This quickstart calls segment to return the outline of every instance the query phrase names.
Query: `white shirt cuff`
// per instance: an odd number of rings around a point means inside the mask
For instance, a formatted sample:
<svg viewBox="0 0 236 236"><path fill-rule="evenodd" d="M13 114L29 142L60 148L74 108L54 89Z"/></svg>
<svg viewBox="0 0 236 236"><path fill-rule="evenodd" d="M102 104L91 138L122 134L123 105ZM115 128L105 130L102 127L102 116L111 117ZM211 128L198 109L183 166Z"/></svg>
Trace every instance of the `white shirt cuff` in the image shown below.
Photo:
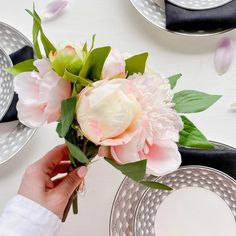
<svg viewBox="0 0 236 236"><path fill-rule="evenodd" d="M21 195L18 195L11 199L8 203L0 219L0 235L3 236L53 236L57 234L60 228L61 222L58 216L53 213L47 209L43 207L37 203Z"/></svg>

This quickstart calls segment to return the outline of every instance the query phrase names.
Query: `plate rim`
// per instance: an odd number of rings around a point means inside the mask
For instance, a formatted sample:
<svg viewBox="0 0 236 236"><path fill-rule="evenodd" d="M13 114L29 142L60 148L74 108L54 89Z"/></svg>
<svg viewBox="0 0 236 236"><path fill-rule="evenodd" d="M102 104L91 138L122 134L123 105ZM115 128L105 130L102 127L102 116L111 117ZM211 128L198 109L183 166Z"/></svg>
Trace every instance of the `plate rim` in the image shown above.
<svg viewBox="0 0 236 236"><path fill-rule="evenodd" d="M236 27L234 28L225 29L221 31L217 31L212 33L203 33L205 34L190 33L177 31L173 31L165 28L158 25L150 19L143 14L137 7L135 3L135 0L129 0L129 1L131 4L139 14L140 15L149 23L150 23L156 28L165 32L167 32L171 34L174 34L179 36L196 37L207 37L214 36L226 33L232 31L236 30ZM156 4L155 1L154 3ZM150 0L152 1L154 0Z"/></svg>
<svg viewBox="0 0 236 236"><path fill-rule="evenodd" d="M182 166L175 171L174 172L180 171L183 170L204 170L209 171L217 174L224 178L225 178L236 185L236 180L227 174L217 169L211 167L199 165L188 165L186 166ZM133 226L137 225L136 224L136 217L140 208L141 204L141 202L146 195L149 190L150 192L150 188L146 188L141 197L134 212ZM223 198L214 192L208 189L198 186L196 186L196 187L205 189L217 195L220 199L224 201L227 206L230 210L235 221L236 223L236 217L233 213L229 205ZM179 188L173 191L170 191L170 194L167 195L160 204L161 205L165 199L173 193L178 190L182 189L184 188ZM156 181L162 177L156 177L158 178L153 178L153 181ZM194 187L192 186L185 186L188 187Z"/></svg>
<svg viewBox="0 0 236 236"><path fill-rule="evenodd" d="M18 122L16 126L7 136L2 139L0 139L0 141L4 141L3 140L8 138L10 134L11 134L18 128L20 129L22 125L24 127L30 131L30 133L19 148L12 152L10 154L7 158L2 161L0 161L0 166L6 163L13 158L16 154L22 150L32 137L35 133L37 129L38 128L30 128L26 126L23 124L18 120ZM0 21L0 25L2 25L7 28L8 28L20 36L29 46L33 47L32 42L22 33L17 29L10 25L2 21ZM5 53L9 56L7 52L1 47L1 43L0 46ZM14 97L14 92L13 95ZM10 104L11 106L11 103Z"/></svg>
<svg viewBox="0 0 236 236"><path fill-rule="evenodd" d="M9 95L10 99L7 102L7 104L4 109L4 111L2 115L0 115L0 122L3 119L7 112L10 106L14 96L14 89L13 87L10 97ZM1 53L3 53L5 57L6 57L8 61L10 66L14 65L13 64L10 58L10 57L0 45L0 49ZM13 74L12 76L11 74L10 76L13 81L14 77ZM6 69L5 67L3 70Z"/></svg>
<svg viewBox="0 0 236 236"><path fill-rule="evenodd" d="M110 212L109 223L109 236L113 236L112 227L112 221L115 210L115 205L116 203L121 190L123 187L125 182L129 179L128 177L124 177L119 186L116 192L112 203L112 207ZM222 142L213 141L209 141L212 143L218 145L223 145L223 146L228 148L232 150L236 150L236 148L227 144L221 143ZM235 181L232 177L221 171L213 168L211 167L203 166L199 165L198 166L205 167L206 167L220 172L224 174L229 178L232 179L236 184L236 179ZM143 192L143 195L149 189L147 186ZM160 179L162 177L156 177L156 180ZM187 166L183 166L179 168L189 167ZM197 165L189 165L190 166L197 166ZM137 208L135 211L135 215L136 213ZM132 220L135 221L135 219Z"/></svg>
<svg viewBox="0 0 236 236"><path fill-rule="evenodd" d="M192 7L188 7L183 4L179 3L175 3L177 2L174 0L168 0L168 1L176 6L189 10L206 10L213 9L219 7L220 7L229 3L233 1L231 0L225 0L221 3L219 5L215 5L207 7L195 7L197 8Z"/></svg>

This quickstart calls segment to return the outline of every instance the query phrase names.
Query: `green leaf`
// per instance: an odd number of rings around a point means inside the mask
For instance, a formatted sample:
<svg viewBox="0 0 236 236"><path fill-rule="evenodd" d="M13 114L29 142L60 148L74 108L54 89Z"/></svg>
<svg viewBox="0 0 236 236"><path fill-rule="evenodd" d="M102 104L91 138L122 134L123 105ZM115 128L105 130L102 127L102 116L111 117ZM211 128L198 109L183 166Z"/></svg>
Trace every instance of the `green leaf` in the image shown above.
<svg viewBox="0 0 236 236"><path fill-rule="evenodd" d="M40 50L39 41L38 43L39 32L41 35L41 41L43 45L45 52L46 56L48 57L48 56L51 51L54 52L56 51L55 47L53 45L46 36L43 31L41 24L41 20L39 16L35 10L35 8L33 5L33 12L27 9L26 10L33 18L33 39L34 51L37 57L37 58L41 59L42 58L42 54Z"/></svg>
<svg viewBox="0 0 236 236"><path fill-rule="evenodd" d="M96 37L96 35L95 33L92 37L92 41L90 49L91 52L93 50Z"/></svg>
<svg viewBox="0 0 236 236"><path fill-rule="evenodd" d="M221 96L219 95L212 95L197 91L191 90L184 90L179 92L174 95L173 101L175 104L175 108L178 113L195 113L200 112L205 110L215 103Z"/></svg>
<svg viewBox="0 0 236 236"><path fill-rule="evenodd" d="M158 182L150 181L140 181L139 183L147 187L154 189L168 190L168 191L172 190L172 188L168 186Z"/></svg>
<svg viewBox="0 0 236 236"><path fill-rule="evenodd" d="M72 97L66 100L62 101L61 106L61 114L60 121L57 126L57 131L60 137L63 138L64 138L69 130L73 120L74 116L75 109L76 105L76 101L77 101L76 97Z"/></svg>
<svg viewBox="0 0 236 236"><path fill-rule="evenodd" d="M33 18L33 31L32 29L33 41L34 53L35 53L37 58L40 59L42 58L42 55L38 41L38 38L40 30L40 24L41 24L36 18L32 12L30 10L26 9L26 10Z"/></svg>
<svg viewBox="0 0 236 236"><path fill-rule="evenodd" d="M88 78L92 80L92 81L96 81L100 79L103 67L104 64L106 59L110 52L111 48L112 47L100 47L102 48L97 48L91 51L91 52L88 56L86 61L85 61L84 65L81 70L79 76L83 77L84 78Z"/></svg>
<svg viewBox="0 0 236 236"><path fill-rule="evenodd" d="M143 74L145 72L147 57L148 59L148 53L141 53L143 54L136 55L129 58L125 60L126 64L126 70L128 73L128 75L131 75L135 73L139 73Z"/></svg>
<svg viewBox="0 0 236 236"><path fill-rule="evenodd" d="M202 133L187 117L183 116L181 116L182 120L184 124L184 127L180 134L179 144L186 147L190 147L206 149L214 149L214 147L207 139Z"/></svg>
<svg viewBox="0 0 236 236"><path fill-rule="evenodd" d="M44 47L45 53L48 58L50 52L55 52L56 50L56 49L46 36L43 31L41 27L41 41Z"/></svg>
<svg viewBox="0 0 236 236"><path fill-rule="evenodd" d="M143 160L136 162L126 164L120 165L122 164L117 164L116 162L109 158L106 158L104 159L114 167L122 172L122 173L130 178L135 181L139 181L143 180L144 176L145 176L146 170L147 160Z"/></svg>
<svg viewBox="0 0 236 236"><path fill-rule="evenodd" d="M75 158L70 154L69 153L69 158L71 162L71 163L76 169L77 166L75 160Z"/></svg>
<svg viewBox="0 0 236 236"><path fill-rule="evenodd" d="M177 75L173 75L167 78L169 81L171 88L172 90L176 85L178 80L181 78L182 74L175 74Z"/></svg>
<svg viewBox="0 0 236 236"><path fill-rule="evenodd" d="M82 51L84 54L86 56L88 52L88 48L87 43L86 41L82 49Z"/></svg>
<svg viewBox="0 0 236 236"><path fill-rule="evenodd" d="M31 60L27 60L19 63L11 67L5 69L5 71L15 76L16 75L23 72L31 71L35 70L37 71L36 67L33 65L34 61L34 59L29 59Z"/></svg>
<svg viewBox="0 0 236 236"><path fill-rule="evenodd" d="M66 140L66 145L68 148L71 155L81 163L86 164L90 161L89 160L87 157L82 151L79 147L67 141Z"/></svg>
<svg viewBox="0 0 236 236"><path fill-rule="evenodd" d="M66 80L67 80L73 83L77 82L78 85L85 86L92 86L92 81L89 80L81 77L82 76L75 75L71 73L67 70L65 70L63 78Z"/></svg>

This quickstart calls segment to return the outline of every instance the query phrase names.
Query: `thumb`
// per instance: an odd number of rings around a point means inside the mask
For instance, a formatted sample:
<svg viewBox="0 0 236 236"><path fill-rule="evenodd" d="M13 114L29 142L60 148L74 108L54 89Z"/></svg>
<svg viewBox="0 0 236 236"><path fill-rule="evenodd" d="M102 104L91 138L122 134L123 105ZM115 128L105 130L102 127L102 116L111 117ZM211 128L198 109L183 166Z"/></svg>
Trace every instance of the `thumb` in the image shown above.
<svg viewBox="0 0 236 236"><path fill-rule="evenodd" d="M60 192L65 196L69 198L77 187L80 185L86 175L88 170L86 166L82 166L82 167L76 169L69 173L58 186L57 192L59 193Z"/></svg>

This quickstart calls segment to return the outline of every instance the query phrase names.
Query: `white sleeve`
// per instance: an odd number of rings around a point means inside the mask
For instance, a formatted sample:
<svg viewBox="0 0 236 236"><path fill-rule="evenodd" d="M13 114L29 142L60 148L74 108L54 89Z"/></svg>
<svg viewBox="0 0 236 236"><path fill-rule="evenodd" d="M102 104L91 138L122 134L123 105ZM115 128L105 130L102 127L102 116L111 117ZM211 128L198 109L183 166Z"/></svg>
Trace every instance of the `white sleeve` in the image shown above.
<svg viewBox="0 0 236 236"><path fill-rule="evenodd" d="M0 218L0 236L54 236L58 233L61 224L61 220L53 213L47 209L43 207L37 203L27 198L20 195L16 195L13 199L9 201Z"/></svg>

